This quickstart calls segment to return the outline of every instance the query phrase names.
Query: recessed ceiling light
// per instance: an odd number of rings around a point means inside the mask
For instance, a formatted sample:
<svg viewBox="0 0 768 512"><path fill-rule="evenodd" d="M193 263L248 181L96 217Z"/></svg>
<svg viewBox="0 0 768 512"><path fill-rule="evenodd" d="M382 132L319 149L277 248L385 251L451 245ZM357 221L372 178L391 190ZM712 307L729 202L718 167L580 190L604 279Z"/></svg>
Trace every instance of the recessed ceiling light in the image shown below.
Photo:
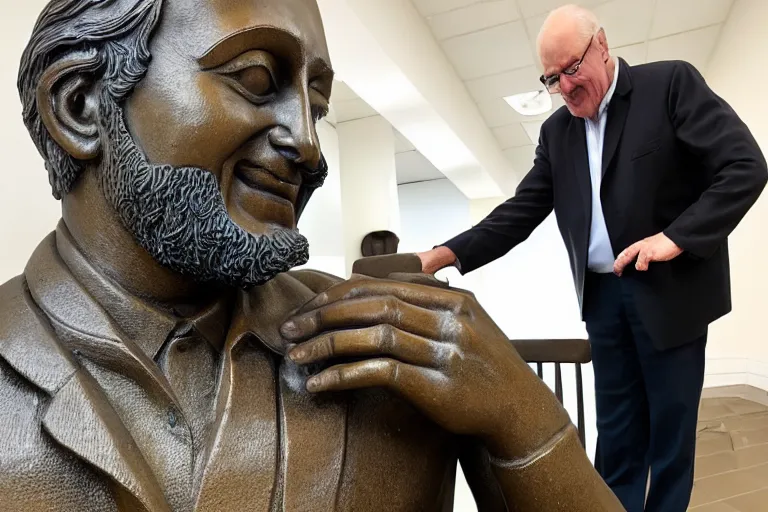
<svg viewBox="0 0 768 512"><path fill-rule="evenodd" d="M537 116L549 112L552 108L552 97L544 90L538 90L514 95L503 98L515 111L524 116Z"/></svg>

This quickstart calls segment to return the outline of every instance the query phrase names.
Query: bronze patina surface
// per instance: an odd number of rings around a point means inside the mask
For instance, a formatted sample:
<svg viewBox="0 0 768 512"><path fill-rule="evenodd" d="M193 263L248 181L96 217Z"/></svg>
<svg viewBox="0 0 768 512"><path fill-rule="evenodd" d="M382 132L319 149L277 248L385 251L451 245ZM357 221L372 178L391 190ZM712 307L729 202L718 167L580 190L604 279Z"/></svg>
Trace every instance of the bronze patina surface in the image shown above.
<svg viewBox="0 0 768 512"><path fill-rule="evenodd" d="M446 511L452 508L457 460L461 462L481 510L616 512L622 508L591 466L565 410L519 356L471 294L442 285L413 266L413 254L359 263L360 274L347 281L315 271L289 271L308 260L308 244L295 228L302 208L327 174L314 125L327 112L333 75L318 7L313 0L54 0L44 9L22 58L19 85L26 125L46 163L54 196L62 200L62 221L35 251L23 273L0 288L0 510L28 512L183 511Z"/></svg>

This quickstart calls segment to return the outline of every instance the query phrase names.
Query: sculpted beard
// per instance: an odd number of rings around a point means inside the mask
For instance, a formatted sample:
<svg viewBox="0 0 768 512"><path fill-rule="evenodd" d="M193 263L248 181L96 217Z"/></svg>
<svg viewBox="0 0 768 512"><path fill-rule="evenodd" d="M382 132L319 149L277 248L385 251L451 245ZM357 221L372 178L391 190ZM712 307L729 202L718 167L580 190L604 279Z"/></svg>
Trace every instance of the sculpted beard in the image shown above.
<svg viewBox="0 0 768 512"><path fill-rule="evenodd" d="M227 212L217 180L213 173L200 168L150 164L135 143L126 127L122 108L106 94L102 94L100 131L108 142L104 148L101 181L103 193L125 226L143 248L159 263L175 271L203 282L217 282L246 289L267 282L278 274L308 262L308 242L297 230L281 228L268 235L254 235L244 230L232 220Z"/></svg>

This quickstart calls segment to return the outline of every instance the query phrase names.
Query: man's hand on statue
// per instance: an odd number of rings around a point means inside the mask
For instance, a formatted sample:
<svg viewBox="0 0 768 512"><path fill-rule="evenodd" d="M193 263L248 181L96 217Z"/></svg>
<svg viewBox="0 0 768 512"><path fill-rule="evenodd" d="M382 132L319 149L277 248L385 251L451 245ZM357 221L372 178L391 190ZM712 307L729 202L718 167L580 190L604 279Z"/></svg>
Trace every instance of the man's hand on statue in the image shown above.
<svg viewBox="0 0 768 512"><path fill-rule="evenodd" d="M399 393L434 421L447 430L457 434L481 436L494 445L509 448L510 437L521 436L519 420L526 408L547 407L538 399L548 390L522 360L501 330L469 293L414 284L365 278L357 278L334 286L308 303L283 325L282 333L291 345L287 356L301 365L332 361L339 358L365 358L351 362L337 362L308 380L307 389L314 393L376 387L385 387Z"/></svg>
<svg viewBox="0 0 768 512"><path fill-rule="evenodd" d="M417 253L422 263L422 272L426 274L434 274L444 268L454 264L456 261L456 256L451 249L441 246L425 252Z"/></svg>

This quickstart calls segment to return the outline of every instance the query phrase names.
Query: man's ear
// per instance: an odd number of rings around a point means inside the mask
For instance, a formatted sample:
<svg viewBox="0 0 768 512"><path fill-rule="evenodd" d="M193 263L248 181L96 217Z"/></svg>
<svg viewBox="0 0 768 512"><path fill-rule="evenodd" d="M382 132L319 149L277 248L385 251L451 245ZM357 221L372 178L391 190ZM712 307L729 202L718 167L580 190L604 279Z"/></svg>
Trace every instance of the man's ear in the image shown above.
<svg viewBox="0 0 768 512"><path fill-rule="evenodd" d="M606 62L610 59L610 53L608 45L607 37L603 28L600 28L597 35L597 39L600 44L602 52L603 61Z"/></svg>
<svg viewBox="0 0 768 512"><path fill-rule="evenodd" d="M48 132L58 145L74 158L80 160L92 160L98 156L100 149L98 125L98 108L99 100L94 73L98 66L98 62L94 53L75 53L56 61L44 71L36 90L37 107L40 117Z"/></svg>

